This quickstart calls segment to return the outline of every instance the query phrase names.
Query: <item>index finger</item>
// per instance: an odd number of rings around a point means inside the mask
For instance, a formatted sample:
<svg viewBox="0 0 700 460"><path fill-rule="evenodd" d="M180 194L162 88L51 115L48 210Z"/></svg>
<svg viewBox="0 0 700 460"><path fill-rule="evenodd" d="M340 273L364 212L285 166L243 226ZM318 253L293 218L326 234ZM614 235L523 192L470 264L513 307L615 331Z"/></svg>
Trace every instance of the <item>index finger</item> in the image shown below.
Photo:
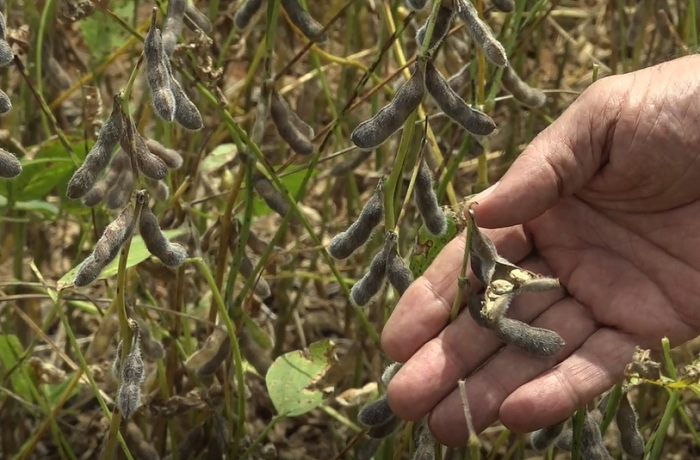
<svg viewBox="0 0 700 460"><path fill-rule="evenodd" d="M457 292L457 281L461 267L466 243L466 232L464 232L447 244L421 277L416 279L400 299L383 329L381 339L383 351L393 360L404 363L426 343L437 335L448 323L452 306ZM500 229L490 230L481 230L492 239L500 255L516 263L526 257L532 251L532 246L522 226L517 226ZM478 225L478 206L475 210Z"/></svg>

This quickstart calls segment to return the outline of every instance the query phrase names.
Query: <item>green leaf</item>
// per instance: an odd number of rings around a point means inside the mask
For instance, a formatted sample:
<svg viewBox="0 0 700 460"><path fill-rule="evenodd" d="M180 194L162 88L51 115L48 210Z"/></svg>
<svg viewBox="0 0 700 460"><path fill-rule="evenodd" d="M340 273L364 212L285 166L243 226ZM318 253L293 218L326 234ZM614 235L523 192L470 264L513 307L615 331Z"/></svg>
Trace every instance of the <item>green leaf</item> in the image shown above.
<svg viewBox="0 0 700 460"><path fill-rule="evenodd" d="M27 401L33 401L32 393L29 387L31 384L26 373L26 364L21 364L18 369L13 367L18 363L18 358L24 353L20 342L15 335L3 334L0 337L0 361L2 364L2 376L11 369L14 369L10 377L11 390L23 399Z"/></svg>
<svg viewBox="0 0 700 460"><path fill-rule="evenodd" d="M214 171L233 159L237 149L236 145L231 143L224 143L226 144L221 144L214 148L202 161L200 167L200 172L205 173Z"/></svg>
<svg viewBox="0 0 700 460"><path fill-rule="evenodd" d="M135 235L132 240L127 261L127 268L130 268L142 262L151 256L140 235ZM78 265L65 274L57 283L57 288L59 291L73 286L73 282L76 273L80 266ZM117 274L118 268L119 257L116 257L113 261L104 268L96 280L109 278ZM166 238L169 240L185 233L185 229L170 229L163 232Z"/></svg>
<svg viewBox="0 0 700 460"><path fill-rule="evenodd" d="M272 342L270 338L250 316L244 315L243 319L244 319L246 330L250 335L250 336L255 343L265 350L269 350L272 349Z"/></svg>
<svg viewBox="0 0 700 460"><path fill-rule="evenodd" d="M316 388L316 383L320 381L337 360L334 355L335 345L331 340L312 343L306 353L300 350L290 352L280 356L273 362L266 375L266 383L271 400L278 413L287 416L297 416L309 412L322 404L324 396L321 388Z"/></svg>
<svg viewBox="0 0 700 460"><path fill-rule="evenodd" d="M99 62L116 48L124 44L130 37L130 33L119 25L116 21L106 16L103 12L98 10L92 15L84 19L79 22L79 27L83 35L83 39L90 50L93 62ZM112 7L112 11L119 17L130 23L134 8L132 2L128 1L118 7Z"/></svg>
<svg viewBox="0 0 700 460"><path fill-rule="evenodd" d="M50 406L55 406L56 404L63 395L68 386L72 384L71 379L67 379L61 383L55 384L44 384L40 386ZM80 388L76 384L69 394L69 398L73 397L78 393Z"/></svg>
<svg viewBox="0 0 700 460"><path fill-rule="evenodd" d="M296 196L308 171L304 169L280 178L280 180L288 190L292 197ZM272 211L267 205L263 199L256 197L253 203L253 216L259 216L271 213ZM315 169L311 174L311 179L319 172Z"/></svg>
<svg viewBox="0 0 700 460"><path fill-rule="evenodd" d="M59 209L54 205L45 201L37 200L27 201L17 202L14 204L14 208L20 210L31 212L35 212L44 214L49 217L56 218L59 213Z"/></svg>

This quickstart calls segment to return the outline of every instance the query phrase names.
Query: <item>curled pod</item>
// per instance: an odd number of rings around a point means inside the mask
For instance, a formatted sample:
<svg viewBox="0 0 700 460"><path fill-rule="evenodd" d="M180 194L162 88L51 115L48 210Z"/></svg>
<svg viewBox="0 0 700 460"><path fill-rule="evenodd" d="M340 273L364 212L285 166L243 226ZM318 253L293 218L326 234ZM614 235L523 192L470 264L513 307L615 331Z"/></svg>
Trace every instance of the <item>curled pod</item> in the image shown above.
<svg viewBox="0 0 700 460"><path fill-rule="evenodd" d="M3 115L7 113L12 109L12 105L10 97L4 92L5 91L0 90L0 115Z"/></svg>
<svg viewBox="0 0 700 460"><path fill-rule="evenodd" d="M194 24L206 34L210 34L213 30L213 26L211 22L208 17L193 5L187 4L185 11L185 18L192 22ZM189 26L188 22L184 23Z"/></svg>
<svg viewBox="0 0 700 460"><path fill-rule="evenodd" d="M302 7L298 0L281 0L281 4L288 16L291 22L301 31L303 35L311 41L317 43L323 43L328 39L327 35L323 30L323 26L319 23L306 11Z"/></svg>
<svg viewBox="0 0 700 460"><path fill-rule="evenodd" d="M178 243L171 243L162 232L159 225L156 217L151 210L149 206L145 205L142 210L139 221L139 231L144 242L149 252L158 258L165 265L172 268L182 265L188 254L186 248Z"/></svg>
<svg viewBox="0 0 700 460"><path fill-rule="evenodd" d="M391 231L386 233L386 240L390 247L387 253L386 272L386 276L389 282L398 292L402 296L414 280L413 276L409 268L398 253L397 246L397 241L398 237L395 232Z"/></svg>
<svg viewBox="0 0 700 460"><path fill-rule="evenodd" d="M155 25L156 14L154 8L151 25L145 38L143 52L145 59L145 64L147 80L151 95L152 104L155 110L156 114L164 120L169 122L173 121L176 108L174 95L170 85L171 80L166 61L167 57L164 50L161 32Z"/></svg>
<svg viewBox="0 0 700 460"><path fill-rule="evenodd" d="M559 437L562 434L567 418L559 422L534 432L530 436L530 442L533 448L539 451L543 451L556 442Z"/></svg>
<svg viewBox="0 0 700 460"><path fill-rule="evenodd" d="M173 149L167 148L159 142L152 139L145 139L146 146L151 153L159 157L169 169L179 169L183 163L183 159L179 152Z"/></svg>
<svg viewBox="0 0 700 460"><path fill-rule="evenodd" d="M440 45L449 32L454 16L454 10L441 4L437 14L428 51L434 51ZM419 46L422 46L429 21L429 19L417 30L416 39Z"/></svg>
<svg viewBox="0 0 700 460"><path fill-rule="evenodd" d="M470 0L454 0L456 4L457 13L467 26L467 32L477 45L481 47L485 57L493 64L500 67L504 67L508 65L507 55L503 46L495 37L490 27L479 17L478 12Z"/></svg>
<svg viewBox="0 0 700 460"><path fill-rule="evenodd" d="M167 56L171 56L177 43L179 36L181 35L187 4L187 0L169 0L163 27L163 35L162 40L163 44L163 48Z"/></svg>
<svg viewBox="0 0 700 460"><path fill-rule="evenodd" d="M371 118L359 124L351 134L351 140L359 149L370 150L382 144L401 127L408 117L421 103L425 90L425 78L419 66L414 66L411 76L398 90L390 103L381 109Z"/></svg>
<svg viewBox="0 0 700 460"><path fill-rule="evenodd" d="M415 11L418 11L424 9L427 3L427 0L406 0L406 3L409 8Z"/></svg>
<svg viewBox="0 0 700 460"><path fill-rule="evenodd" d="M491 134L496 128L496 125L492 118L482 112L471 107L453 90L439 71L434 66L432 62L427 61L426 65L425 86L428 92L443 112L461 127L472 134L484 136Z"/></svg>
<svg viewBox="0 0 700 460"><path fill-rule="evenodd" d="M388 403L387 395L382 395L377 399L366 405L359 411L358 416L359 421L366 426L371 427L382 425L390 420L390 419L395 416Z"/></svg>
<svg viewBox="0 0 700 460"><path fill-rule="evenodd" d="M135 176L130 164L130 166L124 169L118 177L117 182L119 182L107 191L105 202L106 209L118 209L123 207L127 203L135 185Z"/></svg>
<svg viewBox="0 0 700 460"><path fill-rule="evenodd" d="M507 13L513 12L515 8L515 4L514 0L492 0L491 2L495 8L502 12Z"/></svg>
<svg viewBox="0 0 700 460"><path fill-rule="evenodd" d="M236 12L233 19L235 27L239 29L243 29L247 27L250 22L252 18L259 10L262 5L263 0L245 0Z"/></svg>
<svg viewBox="0 0 700 460"><path fill-rule="evenodd" d="M104 200L106 193L116 185L118 180L126 170L131 169L131 161L129 157L123 150L119 150L114 156L103 178L97 182L83 198L82 201L85 206L92 207L98 204ZM126 197L118 207L122 207L127 201L132 189L131 184L124 184L124 181L121 181L120 186L126 192ZM124 185L130 185L125 188Z"/></svg>
<svg viewBox="0 0 700 460"><path fill-rule="evenodd" d="M293 151L301 155L308 155L314 152L314 146L306 135L299 128L299 124L303 124L307 127L306 134L313 133L313 130L300 119L292 110L284 99L272 87L270 97L270 114L274 124L279 134L286 143L291 147Z"/></svg>
<svg viewBox="0 0 700 460"><path fill-rule="evenodd" d="M636 411L629 401L627 394L623 394L616 413L616 422L620 435L620 443L623 451L629 456L636 459L641 458L644 454L645 443L638 427L638 416Z"/></svg>
<svg viewBox="0 0 700 460"><path fill-rule="evenodd" d="M371 197L363 207L356 221L351 224L347 230L336 235L329 244L328 249L329 255L336 259L344 259L349 257L359 248L366 243L375 227L382 221L384 214L384 203L383 199L384 187L384 179L380 179L377 184Z"/></svg>
<svg viewBox="0 0 700 460"><path fill-rule="evenodd" d="M502 79L502 83L508 92L512 94L515 99L520 102L529 107L540 107L546 103L546 97L545 93L538 89L530 87L528 84L523 81L511 66L506 66L503 72Z"/></svg>
<svg viewBox="0 0 700 460"><path fill-rule="evenodd" d="M388 245L385 244L381 251L376 254L373 258L368 271L351 289L350 296L351 301L357 306L366 306L370 301L380 290L384 282L386 274L387 259Z"/></svg>
<svg viewBox="0 0 700 460"><path fill-rule="evenodd" d="M13 178L19 175L22 171L22 166L19 160L11 153L5 150L0 148L0 177L5 178Z"/></svg>
<svg viewBox="0 0 700 460"><path fill-rule="evenodd" d="M444 213L439 204L437 196L433 188L433 180L431 171L426 161L422 159L416 178L414 186L414 201L428 231L434 235L439 235L445 232L447 228L447 221Z"/></svg>
<svg viewBox="0 0 700 460"><path fill-rule="evenodd" d="M352 157L334 165L330 170L330 174L337 177L339 176L343 176L355 170L368 159L372 156L372 150L360 150Z"/></svg>
<svg viewBox="0 0 700 460"><path fill-rule="evenodd" d="M113 98L113 108L110 117L103 123L95 143L86 157L83 163L76 171L70 179L67 189L67 196L72 199L76 199L85 195L92 187L95 183L100 173L102 172L109 162L112 152L122 137L124 130L119 95Z"/></svg>

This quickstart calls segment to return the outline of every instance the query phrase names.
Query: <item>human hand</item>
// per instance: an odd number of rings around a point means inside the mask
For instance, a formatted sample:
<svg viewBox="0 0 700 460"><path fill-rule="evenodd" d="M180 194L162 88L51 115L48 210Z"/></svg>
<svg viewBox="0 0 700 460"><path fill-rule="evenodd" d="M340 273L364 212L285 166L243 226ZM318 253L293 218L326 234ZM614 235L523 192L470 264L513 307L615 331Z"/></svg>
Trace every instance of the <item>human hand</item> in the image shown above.
<svg viewBox="0 0 700 460"><path fill-rule="evenodd" d="M391 359L405 364L388 386L388 400L397 417L415 421L429 413L430 428L439 441L448 446L464 446L468 435L457 387L458 380L464 377L475 430L480 432L498 419L514 432L529 432L557 422L622 379L636 345L657 349L661 338L667 336L674 347L700 334L700 141L700 56L689 56L629 74L604 78L589 87L565 113L532 141L498 183L474 199L480 204L473 208L477 222L494 241L500 254L518 266L559 278L566 291L520 295L509 309L509 316L558 332L567 344L557 355L546 358L531 356L510 346L504 348L492 331L477 326L466 310L448 325L465 243L464 234L452 241L404 294L382 332L382 346Z"/></svg>

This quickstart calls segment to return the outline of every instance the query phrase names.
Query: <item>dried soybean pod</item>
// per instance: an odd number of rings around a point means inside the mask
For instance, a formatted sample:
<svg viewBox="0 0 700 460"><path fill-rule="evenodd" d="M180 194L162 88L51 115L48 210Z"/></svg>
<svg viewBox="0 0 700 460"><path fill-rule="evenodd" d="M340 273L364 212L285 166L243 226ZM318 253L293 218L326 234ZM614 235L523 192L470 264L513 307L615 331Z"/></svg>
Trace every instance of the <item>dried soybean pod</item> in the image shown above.
<svg viewBox="0 0 700 460"><path fill-rule="evenodd" d="M118 183L108 190L105 202L106 209L118 209L123 207L128 201L134 187L135 179L133 171L131 168L131 164L128 165L118 177Z"/></svg>
<svg viewBox="0 0 700 460"><path fill-rule="evenodd" d="M282 106L281 108L286 112L289 118L292 123L300 133L308 139L314 138L315 134L314 129L310 125L300 118L296 112L290 107L286 100L280 96L272 86L271 95L273 97L277 96L275 97L279 100L277 102ZM270 103L273 103L272 97Z"/></svg>
<svg viewBox="0 0 700 460"><path fill-rule="evenodd" d="M118 380L120 380L121 372L121 366L120 362L121 358L123 344L123 340L120 340L116 349L115 356L111 366L111 371L114 377Z"/></svg>
<svg viewBox="0 0 700 460"><path fill-rule="evenodd" d="M399 418L394 416L390 418L383 424L371 427L367 432L367 436L374 439L382 439L392 434L402 422Z"/></svg>
<svg viewBox="0 0 700 460"><path fill-rule="evenodd" d="M434 66L432 62L427 61L426 65L425 86L428 92L443 112L460 126L472 134L484 136L491 134L496 128L496 125L492 118L484 113L469 106L449 85L445 79L441 74Z"/></svg>
<svg viewBox="0 0 700 460"><path fill-rule="evenodd" d="M157 180L146 177L144 181L146 186L151 193L154 198L158 201L166 201L169 197L170 190L166 183L162 180Z"/></svg>
<svg viewBox="0 0 700 460"><path fill-rule="evenodd" d="M152 139L145 139L146 145L149 151L160 158L166 165L170 169L179 169L183 163L183 159L179 152L173 149L167 148L159 142Z"/></svg>
<svg viewBox="0 0 700 460"><path fill-rule="evenodd" d="M368 271L351 289L350 298L353 303L358 306L365 306L377 294L383 285L386 273L388 245L385 244L381 251L376 254L373 258Z"/></svg>
<svg viewBox="0 0 700 460"><path fill-rule="evenodd" d="M442 42L449 32L454 17L454 13L453 9L443 5L441 5L437 14L433 30L430 44L428 48L431 51L435 50ZM428 18L425 23L419 28L416 35L416 39L419 46L422 46L429 20Z"/></svg>
<svg viewBox="0 0 700 460"><path fill-rule="evenodd" d="M415 11L421 10L426 7L427 1L428 0L406 0L406 3L409 8Z"/></svg>
<svg viewBox="0 0 700 460"><path fill-rule="evenodd" d="M329 244L328 249L329 255L336 259L344 259L350 257L354 251L366 243L375 227L380 223L384 216L384 203L383 199L384 189L384 180L382 177L378 182L372 195L362 209L356 221L351 224L347 230L336 235Z"/></svg>
<svg viewBox="0 0 700 460"><path fill-rule="evenodd" d="M297 117L283 98L277 92L273 87L270 96L270 114L274 124L279 134L286 143L291 147L293 151L301 155L308 155L314 152L314 147L310 140L305 136L293 121L293 117Z"/></svg>
<svg viewBox="0 0 700 460"><path fill-rule="evenodd" d="M253 263L248 256L244 253L237 271L244 277L248 279L252 276L254 269ZM259 277L256 282L254 289L255 294L259 296L262 299L268 299L272 294L269 286L263 277ZM229 248L232 254L234 254L236 250L236 246L238 239L236 235L232 235L229 239Z"/></svg>
<svg viewBox="0 0 700 460"><path fill-rule="evenodd" d="M537 356L545 357L554 355L560 351L566 344L564 340L555 332L547 329L535 327L518 320L503 316L496 319L495 324L491 328L501 340L508 344Z"/></svg>
<svg viewBox="0 0 700 460"><path fill-rule="evenodd" d="M288 16L290 20L302 33L306 37L311 41L317 43L323 43L328 39L327 34L323 30L323 26L316 21L307 11L303 9L298 0L281 0L281 4Z"/></svg>
<svg viewBox="0 0 700 460"><path fill-rule="evenodd" d="M390 420L390 419L395 416L389 405L386 393L377 399L363 407L358 414L358 420L366 426L371 427L382 425Z"/></svg>
<svg viewBox="0 0 700 460"><path fill-rule="evenodd" d="M143 138L133 127L133 122L129 123L132 128L133 143L132 158L136 159L136 164L139 170L146 176L152 179L161 180L167 177L168 169L164 161L156 155L150 152ZM122 144L122 148L126 149L129 147Z"/></svg>
<svg viewBox="0 0 700 460"><path fill-rule="evenodd" d="M4 14L0 11L0 40L7 40L7 29L6 22Z"/></svg>
<svg viewBox="0 0 700 460"><path fill-rule="evenodd" d="M119 150L114 156L104 177L94 185L88 193L83 197L82 201L85 206L91 207L96 205L103 200L107 191L114 187L117 181L124 171L131 167L131 162L129 157L123 150ZM130 196L131 191L130 187L127 187L123 190L127 190Z"/></svg>
<svg viewBox="0 0 700 460"><path fill-rule="evenodd" d="M636 411L630 402L626 393L622 395L616 414L616 423L620 432L620 441L622 449L629 456L636 459L642 457L644 453L645 443L638 427L638 416Z"/></svg>
<svg viewBox="0 0 700 460"><path fill-rule="evenodd" d="M514 0L492 0L491 2L495 8L496 8L500 11L507 13L512 12L515 8L515 4Z"/></svg>
<svg viewBox="0 0 700 460"><path fill-rule="evenodd" d="M0 115L3 115L9 112L12 108L12 103L10 98L4 91L0 90Z"/></svg>
<svg viewBox="0 0 700 460"><path fill-rule="evenodd" d="M447 223L445 215L439 204L436 193L433 188L433 182L432 173L426 161L422 158L414 186L414 199L416 206L422 217L427 230L434 235L439 235L445 232L447 228Z"/></svg>
<svg viewBox="0 0 700 460"><path fill-rule="evenodd" d="M182 127L191 131L197 131L203 129L203 121L200 112L186 94L181 86L174 77L171 71L171 87L176 101L175 121L182 126Z"/></svg>
<svg viewBox="0 0 700 460"><path fill-rule="evenodd" d="M572 449L572 443L573 433L571 428L566 428L556 440L556 444L557 448L561 449L570 453Z"/></svg>
<svg viewBox="0 0 700 460"><path fill-rule="evenodd" d="M475 221L473 209L470 207L467 212L469 223L469 230L472 234L471 243L469 250L470 266L477 279L485 286L489 284L495 270L498 255L494 244L488 236L481 232Z"/></svg>
<svg viewBox="0 0 700 460"><path fill-rule="evenodd" d="M113 99L113 108L110 116L101 127L97 140L86 157L83 163L76 171L70 179L67 190L67 196L72 199L76 199L85 195L92 187L96 181L99 175L109 162L113 150L122 136L124 129L120 104L120 96L118 93Z"/></svg>
<svg viewBox="0 0 700 460"><path fill-rule="evenodd" d="M145 58L145 62L147 81L151 95L152 104L155 110L156 114L166 121L173 122L176 108L175 103L175 98L170 83L171 80L168 68L166 63L167 57L164 50L161 32L156 26L156 8L154 8L152 15L151 25L145 38L143 52Z"/></svg>
<svg viewBox="0 0 700 460"><path fill-rule="evenodd" d="M138 322L141 333L141 348L144 358L149 361L153 362L161 360L165 357L165 350L161 342L155 339L145 321L139 319Z"/></svg>
<svg viewBox="0 0 700 460"><path fill-rule="evenodd" d="M142 210L139 221L139 231L144 242L149 252L153 255L160 259L163 264L172 268L180 266L187 257L187 252L186 248L178 243L171 243L162 232L160 228L156 217L151 210L149 206L145 205Z"/></svg>
<svg viewBox="0 0 700 460"><path fill-rule="evenodd" d="M386 367L381 377L382 382L387 386L388 386L390 382L402 367L402 363L393 363Z"/></svg>
<svg viewBox="0 0 700 460"><path fill-rule="evenodd" d="M116 399L117 405L124 419L127 420L134 414L141 404L141 385L145 379L144 370L144 366L139 343L139 328L135 327L134 335L131 349L121 365L121 382Z"/></svg>
<svg viewBox="0 0 700 460"><path fill-rule="evenodd" d="M255 14L260 8L262 6L263 0L245 0L240 7L236 12L234 16L234 25L239 29L243 29L247 27L250 21Z"/></svg>
<svg viewBox="0 0 700 460"><path fill-rule="evenodd" d="M150 442L146 440L140 428L134 422L128 422L124 431L124 439L130 451L134 457L140 460L160 460L160 456L154 446Z"/></svg>
<svg viewBox="0 0 700 460"><path fill-rule="evenodd" d="M590 412L587 412L584 421L581 437L581 457L587 460L612 460L613 458L606 449L604 445L599 425L593 417Z"/></svg>
<svg viewBox="0 0 700 460"><path fill-rule="evenodd" d="M292 212L287 202L278 190L277 191L269 180L263 174L256 174L253 178L253 186L258 194L272 210L282 217L285 217L288 212ZM297 224L299 223L298 219L294 214L290 218L290 223Z"/></svg>
<svg viewBox="0 0 700 460"><path fill-rule="evenodd" d="M402 296L413 282L413 276L410 270L398 253L397 244L398 236L395 232L391 231L386 233L385 242L389 247L387 254L386 271L386 276L389 282L398 292Z"/></svg>
<svg viewBox="0 0 700 460"><path fill-rule="evenodd" d="M458 92L469 82L470 78L470 74L469 70L470 66L469 62L458 71L447 79L447 83L453 91Z"/></svg>
<svg viewBox="0 0 700 460"><path fill-rule="evenodd" d="M508 59L504 47L495 37L490 27L479 17L478 12L470 0L454 0L456 4L457 13L467 25L467 31L469 35L481 48L486 58L495 65L501 67L508 65Z"/></svg>
<svg viewBox="0 0 700 460"><path fill-rule="evenodd" d="M330 174L334 176L342 176L354 170L372 156L372 150L361 150L354 156L333 166L330 171Z"/></svg>
<svg viewBox="0 0 700 460"><path fill-rule="evenodd" d="M213 26L211 22L207 16L199 10L193 5L187 4L185 11L185 18L190 21L198 27L206 34L210 34L213 30ZM184 24L189 25L187 22Z"/></svg>
<svg viewBox="0 0 700 460"><path fill-rule="evenodd" d="M178 446L178 456L175 458L184 459L196 458L206 445L206 433L204 427L205 421L188 432L183 441ZM172 454L169 454L161 460L172 460Z"/></svg>
<svg viewBox="0 0 700 460"><path fill-rule="evenodd" d="M11 153L5 150L0 148L0 177L5 178L13 178L19 175L22 171L22 167L20 161Z"/></svg>
<svg viewBox="0 0 700 460"><path fill-rule="evenodd" d="M416 449L412 458L412 460L435 460L435 444L436 440L430 431L426 423L423 423L423 427L416 444Z"/></svg>
<svg viewBox="0 0 700 460"><path fill-rule="evenodd" d="M6 23L4 15L0 11L0 66L7 66L13 62L14 58L14 54L7 40L7 30Z"/></svg>
<svg viewBox="0 0 700 460"><path fill-rule="evenodd" d="M409 116L421 103L425 90L425 78L419 66L415 66L411 76L397 91L391 102L380 110L371 118L359 124L351 134L351 141L360 149L369 150L373 149L384 143L388 138L400 128Z"/></svg>
<svg viewBox="0 0 700 460"><path fill-rule="evenodd" d="M163 44L163 48L167 56L171 56L177 43L178 38L181 34L187 5L187 0L169 0L163 27L163 35L162 40Z"/></svg>
<svg viewBox="0 0 700 460"><path fill-rule="evenodd" d="M506 90L511 93L516 100L529 107L541 107L546 101L546 97L545 93L538 89L530 87L528 84L523 81L511 66L504 67L502 78L502 83Z"/></svg>
<svg viewBox="0 0 700 460"><path fill-rule="evenodd" d="M533 448L539 451L545 450L556 441L563 431L567 419L564 420L534 432L530 435L530 442Z"/></svg>

